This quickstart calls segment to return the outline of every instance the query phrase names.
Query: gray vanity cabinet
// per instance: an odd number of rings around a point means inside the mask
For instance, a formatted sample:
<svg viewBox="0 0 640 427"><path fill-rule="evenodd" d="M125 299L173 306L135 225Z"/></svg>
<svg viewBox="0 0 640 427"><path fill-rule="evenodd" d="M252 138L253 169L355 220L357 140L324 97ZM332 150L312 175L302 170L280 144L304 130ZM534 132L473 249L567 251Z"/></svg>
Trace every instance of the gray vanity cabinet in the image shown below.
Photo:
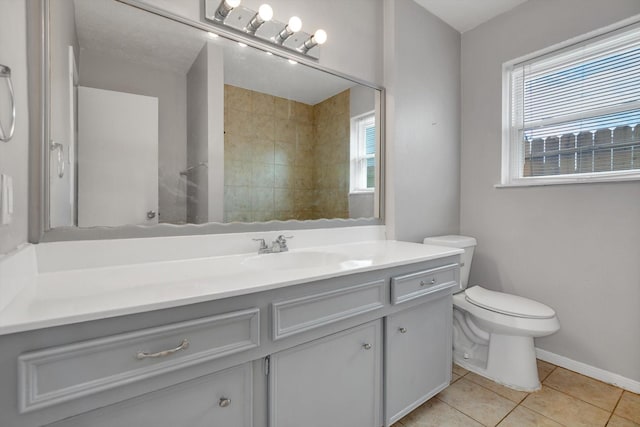
<svg viewBox="0 0 640 427"><path fill-rule="evenodd" d="M382 334L381 321L377 320L304 344L271 355L270 360L269 385L270 389L270 427L327 427L380 426L381 414Z"/></svg>
<svg viewBox="0 0 640 427"><path fill-rule="evenodd" d="M451 377L452 339L451 335L452 307L450 292L441 293L429 297L422 297L428 301L408 309L389 315L386 320L385 331L386 340L385 353L385 425L389 426L449 385Z"/></svg>
<svg viewBox="0 0 640 427"><path fill-rule="evenodd" d="M66 419L48 426L51 427L123 427L127 426L182 427L252 427L252 371L251 362L245 364L205 376L96 410Z"/></svg>

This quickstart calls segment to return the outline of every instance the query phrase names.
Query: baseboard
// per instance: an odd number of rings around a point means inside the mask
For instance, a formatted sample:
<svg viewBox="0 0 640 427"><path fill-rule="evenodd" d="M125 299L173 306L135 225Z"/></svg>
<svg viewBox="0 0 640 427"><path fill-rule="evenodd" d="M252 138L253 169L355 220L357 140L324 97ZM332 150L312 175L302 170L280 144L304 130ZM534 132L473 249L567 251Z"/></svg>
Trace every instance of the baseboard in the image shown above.
<svg viewBox="0 0 640 427"><path fill-rule="evenodd" d="M640 381L633 380L611 372L582 363L548 351L536 348L536 355L538 359L542 360L584 375L635 393L640 393Z"/></svg>

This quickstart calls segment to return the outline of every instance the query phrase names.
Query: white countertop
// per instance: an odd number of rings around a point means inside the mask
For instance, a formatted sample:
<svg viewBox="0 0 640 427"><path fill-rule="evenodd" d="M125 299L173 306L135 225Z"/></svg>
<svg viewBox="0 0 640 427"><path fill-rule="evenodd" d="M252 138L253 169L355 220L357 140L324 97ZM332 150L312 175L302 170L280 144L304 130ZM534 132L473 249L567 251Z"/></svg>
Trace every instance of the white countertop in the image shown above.
<svg viewBox="0 0 640 427"><path fill-rule="evenodd" d="M371 241L294 249L288 253L259 255L254 253L194 258L46 272L38 274L0 312L0 335L179 306L237 296L350 274L387 268L461 254L461 249L386 240ZM329 254L324 265L299 268L294 264L282 269L268 267L273 257L279 257L311 251L310 256ZM305 256L293 255L295 261Z"/></svg>

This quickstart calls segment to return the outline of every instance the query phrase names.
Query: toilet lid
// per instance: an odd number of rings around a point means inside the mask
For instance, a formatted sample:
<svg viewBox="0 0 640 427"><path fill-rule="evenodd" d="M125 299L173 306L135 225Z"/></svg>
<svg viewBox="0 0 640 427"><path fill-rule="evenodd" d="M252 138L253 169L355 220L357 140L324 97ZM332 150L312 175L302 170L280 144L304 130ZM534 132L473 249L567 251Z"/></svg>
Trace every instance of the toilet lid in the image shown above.
<svg viewBox="0 0 640 427"><path fill-rule="evenodd" d="M541 303L525 298L505 293L488 290L478 286L474 286L465 290L465 297L467 301L477 306L496 312L516 317L531 318L551 318L555 316L555 311L549 307Z"/></svg>

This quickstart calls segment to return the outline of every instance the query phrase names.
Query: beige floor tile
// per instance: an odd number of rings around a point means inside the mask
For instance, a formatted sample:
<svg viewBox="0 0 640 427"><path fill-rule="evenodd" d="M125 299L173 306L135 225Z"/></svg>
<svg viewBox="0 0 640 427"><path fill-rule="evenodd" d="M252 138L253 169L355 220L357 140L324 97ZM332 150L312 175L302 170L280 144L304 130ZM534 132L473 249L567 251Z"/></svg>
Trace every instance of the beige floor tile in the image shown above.
<svg viewBox="0 0 640 427"><path fill-rule="evenodd" d="M437 399L431 399L401 420L400 421L403 427L441 427L445 426L450 427L482 427L482 425L466 415L453 408L447 404Z"/></svg>
<svg viewBox="0 0 640 427"><path fill-rule="evenodd" d="M612 413L622 393L621 389L560 367L558 367L544 380L543 384L606 410Z"/></svg>
<svg viewBox="0 0 640 427"><path fill-rule="evenodd" d="M583 426L605 426L610 414L606 411L568 395L543 385L542 390L531 394L522 402L522 406L537 412L562 424L574 427Z"/></svg>
<svg viewBox="0 0 640 427"><path fill-rule="evenodd" d="M521 406L517 406L497 427L562 427L562 425L546 417Z"/></svg>
<svg viewBox="0 0 640 427"><path fill-rule="evenodd" d="M452 373L452 376L451 383L453 383L459 379L461 378L461 376L455 373Z"/></svg>
<svg viewBox="0 0 640 427"><path fill-rule="evenodd" d="M466 375L469 371L456 364L453 364L453 373L458 374L456 375L462 376Z"/></svg>
<svg viewBox="0 0 640 427"><path fill-rule="evenodd" d="M537 366L538 370L539 380L541 383L556 367L556 366L547 362L537 359Z"/></svg>
<svg viewBox="0 0 640 427"><path fill-rule="evenodd" d="M517 404L479 385L465 379L461 378L438 395L437 397L444 402L486 426L494 426L512 410Z"/></svg>
<svg viewBox="0 0 640 427"><path fill-rule="evenodd" d="M402 421L399 421L395 423L390 427L406 427L400 422Z"/></svg>
<svg viewBox="0 0 640 427"><path fill-rule="evenodd" d="M607 427L640 427L640 424L634 422L630 420L614 415L613 414L607 425Z"/></svg>
<svg viewBox="0 0 640 427"><path fill-rule="evenodd" d="M615 410L614 414L632 421L636 423L640 424L640 395L626 391L625 390Z"/></svg>
<svg viewBox="0 0 640 427"><path fill-rule="evenodd" d="M484 387L514 402L519 403L527 396L528 392L519 391L506 387L486 378L476 374L470 371L464 378Z"/></svg>

